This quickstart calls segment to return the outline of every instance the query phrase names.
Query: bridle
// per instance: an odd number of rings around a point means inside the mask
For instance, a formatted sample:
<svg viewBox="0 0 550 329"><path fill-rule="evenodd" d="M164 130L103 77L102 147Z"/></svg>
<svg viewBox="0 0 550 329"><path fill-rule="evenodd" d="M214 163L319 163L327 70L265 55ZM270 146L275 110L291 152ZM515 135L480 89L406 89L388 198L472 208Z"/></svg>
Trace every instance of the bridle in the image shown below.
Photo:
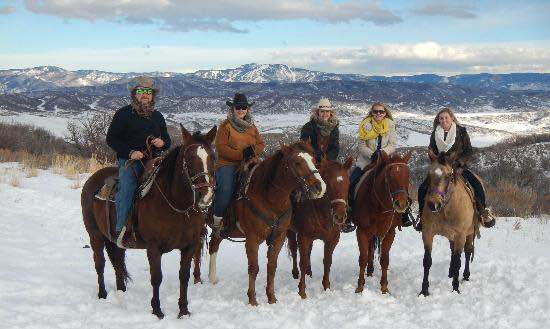
<svg viewBox="0 0 550 329"><path fill-rule="evenodd" d="M291 172L291 173L298 183L300 188L305 194L309 196L311 192L311 186L315 185L317 183L307 184L307 180L312 176L315 176L315 174L320 174L317 168L316 167L308 173L303 176L301 176L297 173L296 169L292 166L290 166L289 162L290 158L285 161L285 163L286 169Z"/></svg>
<svg viewBox="0 0 550 329"><path fill-rule="evenodd" d="M454 170L451 166L451 171L447 176L448 179L444 192L437 188L429 189L429 193L434 193L438 195L442 198L442 205L439 210L438 210L434 212L438 213L443 209L444 209L450 199L450 196L453 190L450 190L450 184L454 177Z"/></svg>
<svg viewBox="0 0 550 329"><path fill-rule="evenodd" d="M391 212L395 212L395 197L397 194L404 193L407 200L407 204L409 204L409 195L407 190L403 189L399 189L395 191L391 191L388 179L388 169L395 166L403 166L407 167L407 163L390 163L383 168L384 174L384 183L390 199L392 204L392 208L387 210L383 211L383 213ZM378 195L375 188L374 193L375 197L381 206L384 207L384 204Z"/></svg>
<svg viewBox="0 0 550 329"><path fill-rule="evenodd" d="M182 167L181 172L188 182L193 194L193 202L190 206L183 210L176 207L170 201L160 187L156 181L156 178L154 181L155 185L166 202L172 210L178 213L186 215L188 217L191 210L197 211L206 212L210 205L204 208L199 207L198 210L196 206L197 201L196 194L196 190L201 188L208 187L215 188L215 182L213 176L209 172L205 171L200 172L190 177L189 171L189 167L187 166L186 155L189 149L193 146L202 146L202 144L196 143L189 145L184 148L182 155ZM205 177L205 183L195 183L196 179L201 177Z"/></svg>

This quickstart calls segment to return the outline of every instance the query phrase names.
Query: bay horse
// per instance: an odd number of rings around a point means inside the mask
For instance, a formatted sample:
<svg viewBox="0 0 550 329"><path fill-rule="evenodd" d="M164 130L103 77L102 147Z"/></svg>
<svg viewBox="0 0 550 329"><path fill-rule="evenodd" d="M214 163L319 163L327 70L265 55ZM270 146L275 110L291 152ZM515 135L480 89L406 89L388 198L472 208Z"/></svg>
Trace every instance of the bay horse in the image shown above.
<svg viewBox="0 0 550 329"><path fill-rule="evenodd" d="M162 161L158 173L148 194L135 204L136 214L133 218L137 221L137 230L144 242L141 247L147 250L153 293L151 301L152 311L158 318L163 318L159 297L159 288L162 281L161 258L163 254L179 248L181 255L179 276L180 284L179 311L178 318L189 314L187 292L192 254L201 246L201 234L205 221L203 213L210 206L213 196L213 153L211 145L217 130L216 125L205 135L198 133L191 135L181 124L182 144L169 152ZM96 172L87 180L82 189L81 202L84 223L89 236L98 279L99 291L97 296L101 299L107 297L104 281L104 270L105 260L103 252L105 248L115 270L117 290L125 291L129 276L125 263L125 251L109 240L110 232L114 231L114 220L111 220L111 227L107 224L105 201L96 199L94 195L103 185L106 178L117 175L118 171L117 167L107 167ZM113 202L110 207L110 218L116 218L115 206Z"/></svg>
<svg viewBox="0 0 550 329"><path fill-rule="evenodd" d="M365 268L368 262L367 276L372 276L373 268L375 237L380 241L380 262L382 273L380 281L382 294L388 293L387 271L389 264L389 253L396 233L395 228L400 227L401 221L400 217L406 210L409 205L409 169L407 164L411 156L410 152L403 156L396 153L389 155L382 151L372 169L367 171L366 176L358 187L352 212L352 219L357 226L356 234L360 253L359 258L359 270L358 283L355 293L362 293L365 283Z"/></svg>
<svg viewBox="0 0 550 329"><path fill-rule="evenodd" d="M256 166L251 173L248 186L244 196L235 200L229 207L233 207L237 220L237 227L228 233L230 238L245 238L245 246L248 263L249 284L247 293L249 305L258 306L255 288L256 278L259 271L258 260L258 253L259 245L265 241L268 245L268 253L266 294L270 304L276 303L274 284L278 256L285 239L292 214L290 196L292 192L298 189L303 189L308 198L320 198L325 194L326 186L314 164L312 147L309 141L299 141L289 145L282 145L279 150ZM209 281L214 284L218 282L216 270L217 253L222 239L217 236L212 236L209 245L210 262L209 267Z"/></svg>
<svg viewBox="0 0 550 329"><path fill-rule="evenodd" d="M468 282L470 275L469 264L474 248L474 241L476 229L476 221L473 195L469 191L461 174L456 173L452 166L456 158L456 153L446 154L442 151L437 157L430 149L429 154L431 162L428 172L429 187L423 207L422 220L422 236L424 247L423 265L424 269L422 288L419 295L429 296L429 272L432 262L431 256L433 237L438 234L445 237L450 241L451 259L448 276L453 278L452 283L453 290L460 294L458 277L461 265L461 255L464 249L466 261L463 276L464 280Z"/></svg>
<svg viewBox="0 0 550 329"><path fill-rule="evenodd" d="M333 252L340 239L341 226L345 223L347 215L347 206L349 183L348 171L352 164L352 157L348 157L344 164L337 161L328 160L323 157L321 161L319 171L327 186L325 195L318 199L298 201L294 205L291 226L287 233L288 245L293 261L292 275L297 280L300 273L299 294L303 299L307 298L305 279L306 274L311 275L311 262L310 257L313 241L317 239L324 240L324 256L323 260L324 270L322 282L324 290L330 289L330 273ZM297 266L297 248L300 252L300 272Z"/></svg>

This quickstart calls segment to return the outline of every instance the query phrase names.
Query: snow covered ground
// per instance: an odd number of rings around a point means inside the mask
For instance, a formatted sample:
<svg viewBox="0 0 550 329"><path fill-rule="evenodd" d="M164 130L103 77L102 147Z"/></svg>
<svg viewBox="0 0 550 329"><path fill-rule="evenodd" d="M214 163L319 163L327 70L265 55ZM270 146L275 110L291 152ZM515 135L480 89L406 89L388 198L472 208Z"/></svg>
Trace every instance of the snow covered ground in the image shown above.
<svg viewBox="0 0 550 329"><path fill-rule="evenodd" d="M366 291L360 295L354 293L357 277L358 252L354 233L344 235L335 251L332 273L332 291L322 291L322 245L316 241L312 256L313 279L307 279L308 300L301 300L297 293L297 281L292 279L290 264L284 249L280 256L276 280L277 304L269 305L265 295L266 264L265 247L261 247L260 272L257 283L259 308L246 305L247 273L246 259L242 244L222 243L218 259L219 283L215 286L210 284L190 285L189 294L191 317L177 320L179 253L173 252L163 256L163 282L161 288L161 301L166 317L161 321L149 313L151 293L148 262L144 251L128 251L127 266L133 278L126 293L116 292L113 269L108 262L106 269L107 300L97 300L97 279L93 264L91 249L83 248L89 241L82 223L79 198L80 190L71 188L74 182L49 171L39 170L38 177L26 178L16 163L0 163L0 243L0 328L301 328L550 328L550 225L547 219L499 219L495 229L483 229L481 240L476 240L476 252L470 282L461 282L461 294L451 293L451 281L446 276L450 257L446 240L437 237L434 247L430 298L417 297L421 285L423 249L419 233L409 228L398 233L391 252L389 279L390 296L379 293L380 266L375 265L375 276L367 279ZM15 188L7 183L10 175L19 175L21 185Z"/></svg>

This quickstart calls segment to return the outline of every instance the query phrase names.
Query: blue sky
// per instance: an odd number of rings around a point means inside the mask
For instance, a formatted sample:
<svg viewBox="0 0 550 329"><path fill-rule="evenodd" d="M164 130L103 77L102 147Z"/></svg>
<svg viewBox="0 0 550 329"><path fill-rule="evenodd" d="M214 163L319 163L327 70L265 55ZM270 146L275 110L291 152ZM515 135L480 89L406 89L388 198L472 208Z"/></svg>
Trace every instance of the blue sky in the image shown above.
<svg viewBox="0 0 550 329"><path fill-rule="evenodd" d="M17 68L45 65L55 65L68 69L96 69L112 71L171 71L186 72L201 69L228 68L251 62L264 63L282 63L309 69L334 72L390 75L401 74L434 73L449 75L460 73L550 72L550 24L547 17L550 12L550 1L452 1L286 0L271 1L251 0L158 0L154 1L90 0L85 1L53 0L0 1L0 69Z"/></svg>

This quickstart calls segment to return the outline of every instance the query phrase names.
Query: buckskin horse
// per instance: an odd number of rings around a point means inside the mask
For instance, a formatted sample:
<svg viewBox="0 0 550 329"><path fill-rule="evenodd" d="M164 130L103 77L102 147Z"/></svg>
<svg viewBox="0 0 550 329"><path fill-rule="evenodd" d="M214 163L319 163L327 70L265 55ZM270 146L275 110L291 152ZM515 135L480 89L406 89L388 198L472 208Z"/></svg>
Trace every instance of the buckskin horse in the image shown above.
<svg viewBox="0 0 550 329"><path fill-rule="evenodd" d="M180 124L182 135L182 145L171 150L161 162L158 173L149 193L135 203L137 226L137 231L143 240L150 266L151 284L153 288L153 296L151 300L152 312L159 318L163 318L159 297L159 288L162 281L161 259L162 254L178 248L181 254L179 277L180 282L179 317L189 314L187 295L191 259L194 252L201 244L201 233L205 223L203 211L211 205L213 193L213 153L211 145L218 128L214 127L205 135L198 133L192 135ZM114 220L111 220L110 227L107 221L105 201L98 200L94 196L104 183L106 178L117 175L117 167L109 167L97 171L86 182L81 193L81 201L84 224L89 235L98 279L99 290L98 298L107 298L104 281L104 270L105 260L103 252L105 248L115 270L117 290L125 291L128 274L125 263L125 250L117 247L108 237L114 229ZM110 218L116 218L114 203L110 207Z"/></svg>
<svg viewBox="0 0 550 329"><path fill-rule="evenodd" d="M270 304L276 303L274 284L278 256L285 239L292 213L290 193L298 189L303 189L308 198L320 198L325 194L326 186L316 167L312 156L313 151L309 142L298 141L290 145L282 145L279 150L252 169L245 194L230 204L234 211L237 221L237 227L229 232L229 238L245 238L245 246L248 262L249 287L247 292L249 304L253 306L258 305L255 288L256 278L259 271L258 260L258 253L259 245L265 241L268 245L267 281L266 292ZM209 268L209 281L214 284L218 282L216 270L217 253L222 239L214 235L209 242L210 263Z"/></svg>
<svg viewBox="0 0 550 329"><path fill-rule="evenodd" d="M349 183L348 171L352 164L352 160L350 156L343 165L337 161L330 161L322 157L319 170L321 175L327 186L325 195L318 199L298 201L294 205L291 226L287 233L288 246L293 262L292 276L297 280L300 273L299 294L303 299L307 298L305 279L306 274L311 275L311 262L310 257L313 241L317 239L323 240L324 244L324 272L322 282L324 290L330 289L330 273L333 252L339 241L341 226L345 223L347 215L347 206ZM297 248L300 252L300 272L297 266Z"/></svg>
<svg viewBox="0 0 550 329"><path fill-rule="evenodd" d="M389 264L389 254L395 235L395 230L401 223L400 216L407 208L409 204L409 169L407 163L410 159L412 153L408 153L403 157L396 153L391 156L382 151L374 167L366 173L366 177L358 184L356 196L352 213L352 218L357 227L356 233L360 253L359 260L359 270L358 285L355 292L362 293L365 283L365 268L368 262L367 276L372 276L373 266L375 238L380 242L380 262L382 273L380 281L382 294L388 293L387 271Z"/></svg>
<svg viewBox="0 0 550 329"><path fill-rule="evenodd" d="M456 158L455 152L447 155L442 151L437 157L430 149L429 154L431 162L428 173L429 181L429 189L423 207L422 220L422 236L424 247L423 265L424 269L422 288L419 295L429 296L429 283L428 278L432 260L431 255L433 239L435 235L445 236L450 242L451 252L451 259L448 276L453 278L452 283L453 291L460 293L458 277L461 265L461 254L464 249L466 258L463 276L465 281L469 280L470 273L469 266L470 259L474 249L474 242L476 227L475 211L473 197L461 175L454 171L452 164Z"/></svg>

